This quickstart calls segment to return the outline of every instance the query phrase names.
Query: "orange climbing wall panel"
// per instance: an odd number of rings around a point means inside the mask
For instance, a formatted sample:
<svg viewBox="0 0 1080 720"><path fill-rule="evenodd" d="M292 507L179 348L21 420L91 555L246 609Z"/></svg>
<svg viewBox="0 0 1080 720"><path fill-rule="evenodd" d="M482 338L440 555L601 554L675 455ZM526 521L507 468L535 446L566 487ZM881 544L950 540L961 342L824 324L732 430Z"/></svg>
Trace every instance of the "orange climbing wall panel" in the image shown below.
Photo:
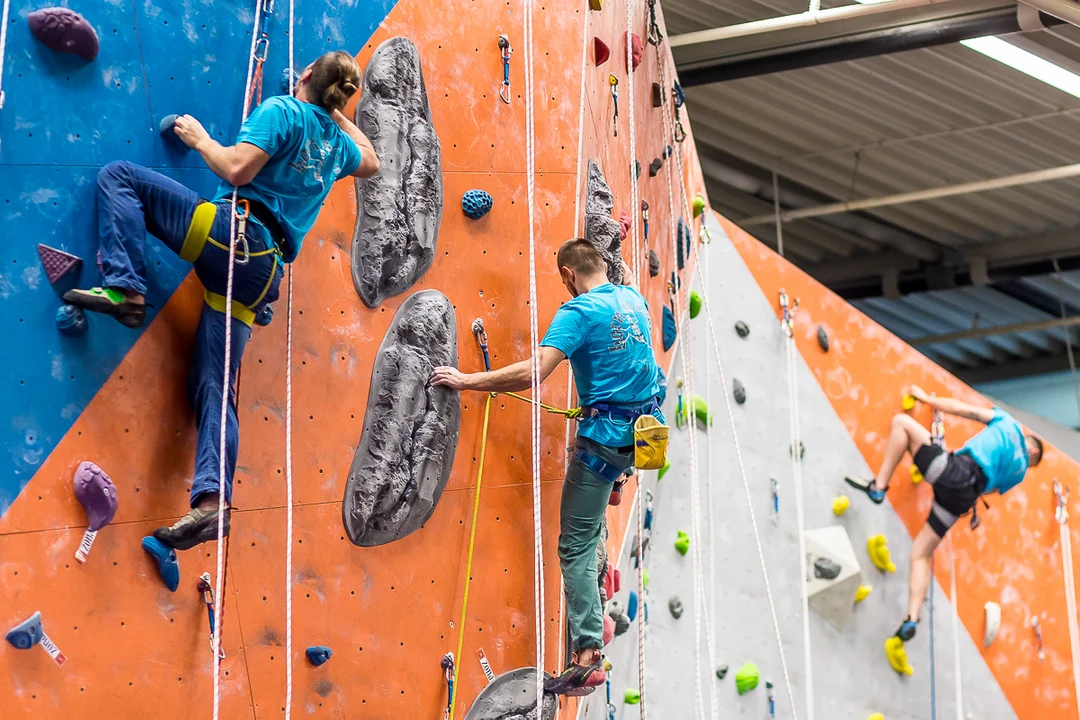
<svg viewBox="0 0 1080 720"><path fill-rule="evenodd" d="M1068 623L1053 486L1054 480L1075 485L1080 465L1047 444L1043 463L1031 470L1023 483L1003 496L987 496L991 506L977 532L961 521L948 535L956 550L957 598L951 598L977 647L982 648L984 602L995 601L1002 606L1002 621L997 640L982 654L1018 716L1027 720L1076 717L1078 703L1073 691ZM766 296L776 301L781 287L800 302L796 326L796 342L803 357L871 468L881 463L891 417L899 411L906 386L917 384L928 392L988 406L984 398L736 226L720 219ZM930 487L909 481L907 462L902 462L891 483L889 501L913 537L922 526L933 502ZM946 446L959 447L983 426L951 416L946 421ZM1037 615L1042 625L1047 660L1038 663L1036 639L1027 621ZM831 343L830 352L823 353L815 340L819 324L827 329ZM920 406L914 416L929 427L932 412ZM947 563L939 563L938 581L948 589ZM1070 511L1075 518L1080 504L1073 500ZM1080 538L1073 530L1073 543Z"/></svg>
<svg viewBox="0 0 1080 720"><path fill-rule="evenodd" d="M447 700L438 659L456 646L465 576L465 555L480 449L484 396L466 392L454 470L434 516L421 531L388 546L360 549L347 542L341 524L341 498L361 430L375 352L406 293L371 311L358 300L348 269L356 202L352 183L337 185L295 265L293 400L295 521L293 651L289 659L285 649L284 301L270 327L257 328L245 354L240 401L241 440L225 607L222 717L278 718L282 716L286 662L295 668L294 712L313 717L436 718ZM214 544L181 554L181 588L175 595L164 590L138 543L141 537L185 512L193 462L193 417L186 400L187 363L201 300L199 282L189 276L0 520L0 620L12 624L41 609L47 631L69 658L60 670L42 653L0 652L0 676L10 678L11 694L0 692L0 717L140 719L164 711L177 720L210 716L212 679L206 612L193 585L200 572L214 570ZM401 34L419 47L435 127L442 145L445 204L435 263L411 291L439 288L456 306L461 369L478 370L483 361L469 330L474 317L482 317L489 332L493 364L503 364L528 355L528 230L521 4L492 0L432 4L401 0L371 39L354 39L362 65L382 40ZM558 245L581 230L583 176L590 158L599 160L620 207L630 211L628 112L618 138L611 137L606 74L614 68L626 88L622 40L626 5L609 0L601 13L589 13L586 2L535 5L536 229L540 326L545 327L566 295L551 260ZM497 673L532 664L535 658L528 405L500 397L493 401L469 609L459 675L458 718L485 682L474 653L482 647ZM664 174L649 181L646 166L664 145L659 111L651 108L649 90L655 77L656 53L648 47L635 87L643 193L652 205L651 234L665 266L659 278L644 281L659 355L660 314L672 261ZM559 417L544 415L542 449L547 669L560 665L559 575L555 544L566 426ZM101 533L85 566L73 560L85 519L71 492L71 473L82 459L94 460L111 474L122 498L116 520ZM467 221L457 206L463 192L476 186L494 195L494 211L478 222ZM513 44L510 105L497 99L502 69L495 40L505 31ZM614 51L604 69L582 64L582 38L603 33ZM544 386L543 401L563 406L567 395L567 373L559 369ZM623 541L631 497L611 517L610 551L615 554ZM335 650L331 662L315 671L302 659L305 647L326 644ZM702 187L692 141L681 146L692 188ZM644 36L645 2L634 4L635 32Z"/></svg>

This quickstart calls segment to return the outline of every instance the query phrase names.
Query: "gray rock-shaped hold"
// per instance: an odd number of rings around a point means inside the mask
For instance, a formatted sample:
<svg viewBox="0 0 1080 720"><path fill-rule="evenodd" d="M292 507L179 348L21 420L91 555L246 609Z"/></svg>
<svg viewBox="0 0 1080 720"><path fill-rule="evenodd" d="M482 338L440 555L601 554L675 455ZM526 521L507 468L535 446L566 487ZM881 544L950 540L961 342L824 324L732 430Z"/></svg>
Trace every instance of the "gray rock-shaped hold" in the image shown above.
<svg viewBox="0 0 1080 720"><path fill-rule="evenodd" d="M532 666L511 671L498 676L480 692L465 716L465 720L537 720L536 711L536 671ZM543 700L541 720L554 720L558 703L555 696L545 692Z"/></svg>
<svg viewBox="0 0 1080 720"><path fill-rule="evenodd" d="M734 327L736 332L740 338L746 338L750 334L750 330L748 325L744 322L740 320L736 322Z"/></svg>
<svg viewBox="0 0 1080 720"><path fill-rule="evenodd" d="M729 671L729 666L725 664L718 667L715 672L717 678L721 680L725 678Z"/></svg>
<svg viewBox="0 0 1080 720"><path fill-rule="evenodd" d="M395 541L417 530L432 514L450 475L456 448L460 421L460 399L457 391L427 385L433 367L457 365L457 341L455 312L449 300L437 290L426 290L412 295L402 304L384 338L375 359L363 429L346 484L343 505L343 521L350 540L358 546L375 546Z"/></svg>
<svg viewBox="0 0 1080 720"><path fill-rule="evenodd" d="M655 250L650 250L649 255L649 273L650 277L657 277L660 272L660 259Z"/></svg>
<svg viewBox="0 0 1080 720"><path fill-rule="evenodd" d="M744 404L746 400L746 391L744 385L737 379L733 379L733 394L735 401L739 404Z"/></svg>
<svg viewBox="0 0 1080 720"><path fill-rule="evenodd" d="M638 535L635 533L631 546L631 559L637 561L638 555ZM647 553L649 547L651 534L649 530L646 530L643 540L641 542L641 550ZM633 564L637 566L636 562Z"/></svg>
<svg viewBox="0 0 1080 720"><path fill-rule="evenodd" d="M681 599L675 596L670 599L668 604L669 610L674 618L677 619L681 618L684 612L684 608Z"/></svg>
<svg viewBox="0 0 1080 720"><path fill-rule="evenodd" d="M623 266L621 254L621 224L612 217L613 203L613 196L599 168L594 161L590 161L588 168L586 203L585 237L600 253L607 265L607 275L610 282L617 285L622 284Z"/></svg>
<svg viewBox="0 0 1080 720"><path fill-rule="evenodd" d="M820 347L824 352L828 352L830 347L830 342L828 334L823 325L819 325L817 332L817 340Z"/></svg>
<svg viewBox="0 0 1080 720"><path fill-rule="evenodd" d="M351 259L354 285L362 301L373 309L387 298L406 292L429 268L433 261L443 206L443 190L440 143L434 130L417 49L409 39L395 37L382 42L372 56L364 73L362 97L356 107L355 122L371 141L380 159L381 171L370 178L356 180L357 214Z"/></svg>
<svg viewBox="0 0 1080 720"><path fill-rule="evenodd" d="M842 568L838 563L827 557L818 557L814 563L814 574L816 578L830 580L835 579L841 572Z"/></svg>

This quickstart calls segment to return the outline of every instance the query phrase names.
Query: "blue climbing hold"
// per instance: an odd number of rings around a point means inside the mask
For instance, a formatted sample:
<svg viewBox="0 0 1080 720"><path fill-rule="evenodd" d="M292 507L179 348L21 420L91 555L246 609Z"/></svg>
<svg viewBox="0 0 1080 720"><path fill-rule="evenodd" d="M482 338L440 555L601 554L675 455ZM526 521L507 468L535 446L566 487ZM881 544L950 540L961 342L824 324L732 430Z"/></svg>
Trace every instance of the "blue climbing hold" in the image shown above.
<svg viewBox="0 0 1080 720"><path fill-rule="evenodd" d="M5 639L16 648L21 650L30 649L40 642L44 634L42 628L41 612L37 611L29 618L10 629L5 635Z"/></svg>
<svg viewBox="0 0 1080 720"><path fill-rule="evenodd" d="M689 257L691 250L691 232L689 227L681 217L678 219L677 266L679 270L684 269L686 259Z"/></svg>
<svg viewBox="0 0 1080 720"><path fill-rule="evenodd" d="M309 661L312 665L317 667L323 664L329 660L332 654L331 648L324 646L312 646L306 649L306 655Z"/></svg>
<svg viewBox="0 0 1080 720"><path fill-rule="evenodd" d="M632 623L636 618L638 607L638 596L635 591L631 591L629 597L627 608L627 616Z"/></svg>
<svg viewBox="0 0 1080 720"><path fill-rule="evenodd" d="M493 203L493 199L491 195L485 191L476 189L472 189L465 192L462 198L462 208L465 215L471 219L476 220L480 219L492 209Z"/></svg>
<svg viewBox="0 0 1080 720"><path fill-rule="evenodd" d="M669 351L677 339L677 331L674 314L670 307L666 305L663 307L662 326L662 333L663 347L664 351Z"/></svg>
<svg viewBox="0 0 1080 720"><path fill-rule="evenodd" d="M291 83L290 80L290 71L289 67L285 67L282 71L280 85L281 95L291 95L293 89L299 81L300 76L294 69L291 74Z"/></svg>
<svg viewBox="0 0 1080 720"><path fill-rule="evenodd" d="M161 578L166 587L172 592L176 591L179 585L180 573L175 550L161 542L152 536L145 536L141 543L144 550L156 561Z"/></svg>
<svg viewBox="0 0 1080 720"><path fill-rule="evenodd" d="M68 336L78 336L84 334L89 326L84 311L80 308L70 305L64 304L59 307L56 313L55 318L56 327L61 334Z"/></svg>
<svg viewBox="0 0 1080 720"><path fill-rule="evenodd" d="M167 146L174 150L182 152L188 149L181 139L177 136L174 130L177 114L171 114L162 118L159 125L159 132L163 140Z"/></svg>
<svg viewBox="0 0 1080 720"><path fill-rule="evenodd" d="M254 322L258 325L263 326L269 325L273 319L274 313L273 304L267 303L261 306L256 310Z"/></svg>

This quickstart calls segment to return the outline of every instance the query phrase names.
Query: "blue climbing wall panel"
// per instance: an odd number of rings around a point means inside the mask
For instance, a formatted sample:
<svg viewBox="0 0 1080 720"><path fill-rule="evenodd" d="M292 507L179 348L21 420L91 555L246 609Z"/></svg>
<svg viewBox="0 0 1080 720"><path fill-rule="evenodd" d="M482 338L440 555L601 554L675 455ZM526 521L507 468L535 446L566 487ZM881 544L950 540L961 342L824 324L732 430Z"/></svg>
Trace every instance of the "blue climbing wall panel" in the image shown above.
<svg viewBox="0 0 1080 720"><path fill-rule="evenodd" d="M91 317L89 334L79 338L62 337L52 322L62 292L71 285L51 287L38 260L36 246L42 242L81 256L85 262L76 283L84 287L98 283L95 191L97 170L112 160L123 159L153 167L207 196L218 182L195 153L180 154L165 146L156 131L161 118L172 113L192 113L220 142L231 143L240 124L255 2L251 0L185 0L179 3L121 0L60 3L83 14L100 35L100 55L92 62L52 52L33 39L26 21L28 14L51 3L12 2L4 76L5 106L0 112L0 196L4 229L0 252L0 331L7 348L0 371L4 402L10 409L10 420L0 431L0 517L140 336L107 318ZM393 0L302 0L296 7L295 61L298 71L322 52L339 49L358 52L394 5ZM149 242L150 302L161 308L187 273L187 267L159 243ZM269 23L270 50L265 69L264 97L279 93L282 72L288 63L288 2L279 0Z"/></svg>

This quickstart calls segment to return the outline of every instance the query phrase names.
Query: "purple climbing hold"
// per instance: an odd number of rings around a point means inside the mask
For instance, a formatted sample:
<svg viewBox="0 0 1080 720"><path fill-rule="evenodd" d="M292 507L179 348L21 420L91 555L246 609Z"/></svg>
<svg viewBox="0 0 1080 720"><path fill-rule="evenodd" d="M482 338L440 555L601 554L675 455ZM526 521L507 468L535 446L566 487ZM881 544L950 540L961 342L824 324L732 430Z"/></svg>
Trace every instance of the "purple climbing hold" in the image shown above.
<svg viewBox="0 0 1080 720"><path fill-rule="evenodd" d="M28 16L30 30L40 42L50 49L59 52L77 55L88 61L95 60L99 51L99 40L96 32L83 16L67 8L59 7L39 9Z"/></svg>
<svg viewBox="0 0 1080 720"><path fill-rule="evenodd" d="M118 496L115 486L107 474L93 462L82 461L74 474L74 489L76 497L86 512L90 531L97 531L109 524L116 514L118 506Z"/></svg>
<svg viewBox="0 0 1080 720"><path fill-rule="evenodd" d="M79 336L85 333L88 327L88 323L84 311L80 308L70 305L65 304L58 307L55 317L55 321L58 331L62 334L68 336Z"/></svg>
<svg viewBox="0 0 1080 720"><path fill-rule="evenodd" d="M41 612L37 611L29 618L10 629L5 635L5 639L16 648L22 650L30 649L39 643L44 635L42 627Z"/></svg>
<svg viewBox="0 0 1080 720"><path fill-rule="evenodd" d="M53 284L70 273L76 273L81 269L82 259L70 253L42 244L38 244L37 248L40 260L45 270L48 281Z"/></svg>
<svg viewBox="0 0 1080 720"><path fill-rule="evenodd" d="M332 649L326 646L312 646L307 648L306 655L309 661L312 665L317 667L323 664L329 660L332 654Z"/></svg>
<svg viewBox="0 0 1080 720"><path fill-rule="evenodd" d="M142 539L141 546L155 560L162 581L171 592L175 592L179 586L180 574L176 553L174 549L165 545L152 536L147 536Z"/></svg>

